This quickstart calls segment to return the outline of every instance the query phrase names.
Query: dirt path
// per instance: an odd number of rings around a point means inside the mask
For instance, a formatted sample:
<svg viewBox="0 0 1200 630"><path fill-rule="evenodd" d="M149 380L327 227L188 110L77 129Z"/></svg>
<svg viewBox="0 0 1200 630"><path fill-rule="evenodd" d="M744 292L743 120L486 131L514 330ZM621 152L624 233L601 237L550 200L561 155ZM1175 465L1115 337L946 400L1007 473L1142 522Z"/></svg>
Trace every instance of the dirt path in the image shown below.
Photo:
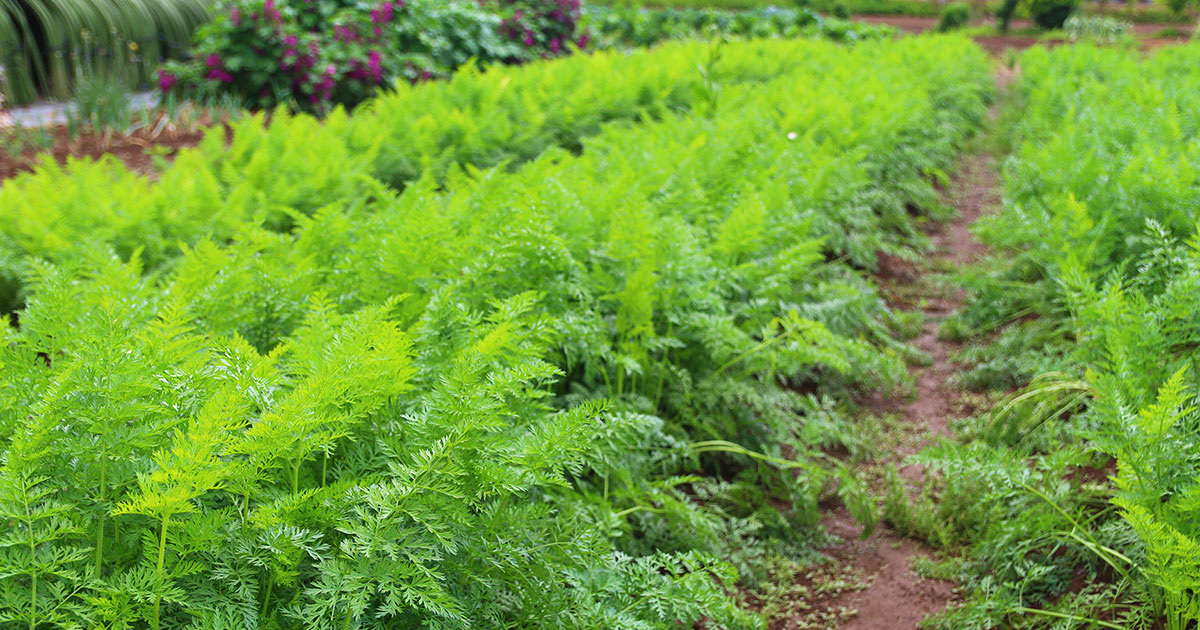
<svg viewBox="0 0 1200 630"><path fill-rule="evenodd" d="M894 416L905 437L883 463L898 463L940 437L950 435L949 420L961 414L960 392L950 380L959 369L950 358L959 344L938 339L937 332L940 321L962 305L963 291L949 287L938 271L955 269L976 260L985 250L968 229L986 211L999 203L999 184L995 157L967 154L958 173L952 179L947 198L959 211L954 221L936 226L931 234L934 250L928 261L918 266L891 259L883 260L878 284L892 308L908 311L921 309L926 317L921 332L912 343L932 358L930 364L910 367L916 390L915 396L879 398L867 402L875 414ZM825 551L841 563L845 573L860 576L866 588L850 589L822 602L824 609L844 611L840 630L912 630L929 614L944 609L957 596L952 583L920 577L912 570L913 559L930 551L925 545L900 535L883 524L867 539L859 540L861 529L842 507L831 511L823 520L828 530L846 541ZM918 465L901 468L901 475L916 487L923 480L923 472Z"/></svg>
<svg viewBox="0 0 1200 630"><path fill-rule="evenodd" d="M1052 47L1065 44L1066 40L1054 39L1045 39L1026 33L1033 24L1028 20L1014 20L1011 27L1014 33L975 34L971 37L977 44L993 55L999 55L1008 50L1022 50L1039 44L1048 47ZM1140 23L1132 25L1130 31L1144 49L1148 50L1167 45L1184 43L1188 41L1194 28L1191 24L1161 24ZM915 34L935 30L939 20L935 17L877 15L857 15L852 18L856 21L871 24L892 26L904 32ZM975 22L977 26L994 24L989 20ZM1165 30L1174 30L1177 34L1163 35Z"/></svg>

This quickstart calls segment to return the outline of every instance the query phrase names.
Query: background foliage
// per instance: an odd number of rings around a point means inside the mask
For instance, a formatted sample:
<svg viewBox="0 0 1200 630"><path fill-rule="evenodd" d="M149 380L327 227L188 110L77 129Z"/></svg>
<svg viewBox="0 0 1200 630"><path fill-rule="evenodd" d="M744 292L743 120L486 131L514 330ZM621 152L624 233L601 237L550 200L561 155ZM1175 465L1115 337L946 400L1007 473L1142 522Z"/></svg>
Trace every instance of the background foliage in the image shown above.
<svg viewBox="0 0 1200 630"><path fill-rule="evenodd" d="M141 0L126 2L95 2L88 0L5 0L0 5L0 64L4 70L4 88L9 104L25 103L45 95L67 96L81 76L102 76L107 80L135 85L147 81L158 63L166 57L183 55L192 32L211 16L211 3L206 0Z"/></svg>

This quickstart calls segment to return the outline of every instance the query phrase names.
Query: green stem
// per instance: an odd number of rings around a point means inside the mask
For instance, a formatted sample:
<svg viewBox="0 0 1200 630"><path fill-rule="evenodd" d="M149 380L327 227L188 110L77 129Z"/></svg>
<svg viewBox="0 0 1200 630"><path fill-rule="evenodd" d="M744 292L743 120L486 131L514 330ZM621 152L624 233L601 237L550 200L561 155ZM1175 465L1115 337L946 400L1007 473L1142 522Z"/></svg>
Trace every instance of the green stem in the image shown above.
<svg viewBox="0 0 1200 630"><path fill-rule="evenodd" d="M765 340L722 365L714 374L714 377L723 374L726 370L742 360L775 344L788 337L790 332L785 330L779 334Z"/></svg>
<svg viewBox="0 0 1200 630"><path fill-rule="evenodd" d="M1125 567L1117 563L1117 559L1128 564L1132 564L1132 560L1115 550L1101 544L1091 533L1047 495L1024 483L1017 482L1026 490L1044 501L1071 523L1074 528L1083 534L1084 540L1073 532L1067 534L1082 543L1120 574L1124 579L1129 580L1130 576Z"/></svg>
<svg viewBox="0 0 1200 630"><path fill-rule="evenodd" d="M273 590L274 583L272 574L268 571L267 585L260 615L260 617L265 618L269 605Z"/></svg>
<svg viewBox="0 0 1200 630"><path fill-rule="evenodd" d="M711 440L691 444L688 448L695 453L720 452L742 455L788 469L792 468L811 469L814 465L804 462L784 459L753 451L734 443L722 440Z"/></svg>
<svg viewBox="0 0 1200 630"><path fill-rule="evenodd" d="M299 470L301 462L298 458L292 468L292 476L291 480L292 492L294 494L298 492L298 482Z"/></svg>
<svg viewBox="0 0 1200 630"><path fill-rule="evenodd" d="M31 574L32 585L31 588L31 605L29 623L29 630L35 630L37 615L36 611L37 609L38 574L35 569ZM31 552L34 551L34 545L30 543ZM31 556L31 558L36 556Z"/></svg>
<svg viewBox="0 0 1200 630"><path fill-rule="evenodd" d="M651 507L653 506L642 506L634 506L617 512L613 515L618 518L622 518L628 515L636 512L643 511L654 513L665 513L666 509Z"/></svg>
<svg viewBox="0 0 1200 630"><path fill-rule="evenodd" d="M1080 622L1085 622L1114 630L1129 630L1124 626L1095 619L1053 611L1023 607L1014 608L1014 612L1043 615Z"/></svg>
<svg viewBox="0 0 1200 630"><path fill-rule="evenodd" d="M100 474L98 493L99 492L98 502L101 507L99 521L96 528L94 557L95 567L95 574L97 578L101 577L103 557L105 516L106 513L103 507L106 496L106 487L107 457L101 453Z"/></svg>
<svg viewBox="0 0 1200 630"><path fill-rule="evenodd" d="M162 517L156 573L157 583L156 588L158 591L155 596L155 601L152 620L152 629L157 630L160 628L160 616L162 581L168 528L170 515L166 514Z"/></svg>

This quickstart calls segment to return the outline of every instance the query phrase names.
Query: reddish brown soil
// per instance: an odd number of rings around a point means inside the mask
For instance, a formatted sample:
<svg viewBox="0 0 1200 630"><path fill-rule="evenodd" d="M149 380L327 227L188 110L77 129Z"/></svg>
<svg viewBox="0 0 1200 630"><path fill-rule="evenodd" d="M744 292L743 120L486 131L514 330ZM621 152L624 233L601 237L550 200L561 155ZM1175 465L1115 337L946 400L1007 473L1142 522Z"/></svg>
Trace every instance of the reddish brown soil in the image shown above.
<svg viewBox="0 0 1200 630"><path fill-rule="evenodd" d="M65 125L48 130L53 136L52 146L48 151L28 145L18 154L10 153L8 149L0 151L0 182L19 173L32 170L47 152L61 165L70 157L79 158L84 157L96 159L103 155L111 155L136 172L152 176L156 171L153 155L159 155L169 160L182 148L196 145L203 136L203 128L195 127L190 129L164 130L156 135L149 129L140 130L129 135L113 134L109 137L89 131L71 138ZM0 136L7 140L19 133L28 141L35 143L34 139L40 138L41 131L36 129L20 132L10 129L0 129Z"/></svg>
<svg viewBox="0 0 1200 630"><path fill-rule="evenodd" d="M961 411L960 393L951 383L951 376L959 369L950 358L957 345L937 338L938 322L959 307L965 295L959 290L948 290L930 279L928 267L957 267L977 260L984 252L984 246L976 240L968 229L983 213L999 203L996 159L987 155L968 155L960 171L953 177L948 196L959 212L952 222L936 226L930 234L934 247L933 264L920 267L891 258L883 258L877 280L886 299L898 310L923 309L927 320L913 344L932 358L929 365L910 367L916 395L883 397L865 401L875 414L896 416L908 437L886 461L902 464L902 460L938 438L950 434L949 421ZM930 553L925 545L901 536L883 524L866 540L858 540L862 530L844 509L840 507L829 512L823 521L829 531L846 541L826 551L854 573L873 577L865 589L843 593L821 603L826 609L849 609L855 612L839 625L840 630L912 630L928 615L943 609L957 598L952 583L920 577L911 569L914 558ZM918 465L902 467L901 475L917 486L925 474Z"/></svg>
<svg viewBox="0 0 1200 630"><path fill-rule="evenodd" d="M1141 39L1141 45L1146 49L1186 42L1193 28L1191 24L1132 24L1132 33ZM1068 42L1057 40L1042 40L1034 36L1010 34L974 35L974 41L994 56L1008 49L1022 50L1040 43L1048 47L1054 47ZM872 15L860 15L852 18L863 23L889 25L909 33L920 33L932 30L937 26L938 18L932 17ZM1148 37L1167 28L1173 28L1184 34L1178 37L1158 38ZM1011 25L1013 30L1018 31L1031 28L1033 24L1028 20L1014 20Z"/></svg>

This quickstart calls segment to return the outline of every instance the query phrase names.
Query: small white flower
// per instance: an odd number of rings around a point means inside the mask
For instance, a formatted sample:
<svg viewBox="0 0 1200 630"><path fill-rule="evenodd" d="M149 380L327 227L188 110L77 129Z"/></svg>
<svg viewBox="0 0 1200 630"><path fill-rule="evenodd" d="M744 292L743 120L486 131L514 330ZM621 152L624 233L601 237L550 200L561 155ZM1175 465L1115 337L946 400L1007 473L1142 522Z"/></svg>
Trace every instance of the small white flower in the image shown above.
<svg viewBox="0 0 1200 630"><path fill-rule="evenodd" d="M787 135L788 140L795 140L797 137L797 133L795 132L789 132Z"/></svg>

